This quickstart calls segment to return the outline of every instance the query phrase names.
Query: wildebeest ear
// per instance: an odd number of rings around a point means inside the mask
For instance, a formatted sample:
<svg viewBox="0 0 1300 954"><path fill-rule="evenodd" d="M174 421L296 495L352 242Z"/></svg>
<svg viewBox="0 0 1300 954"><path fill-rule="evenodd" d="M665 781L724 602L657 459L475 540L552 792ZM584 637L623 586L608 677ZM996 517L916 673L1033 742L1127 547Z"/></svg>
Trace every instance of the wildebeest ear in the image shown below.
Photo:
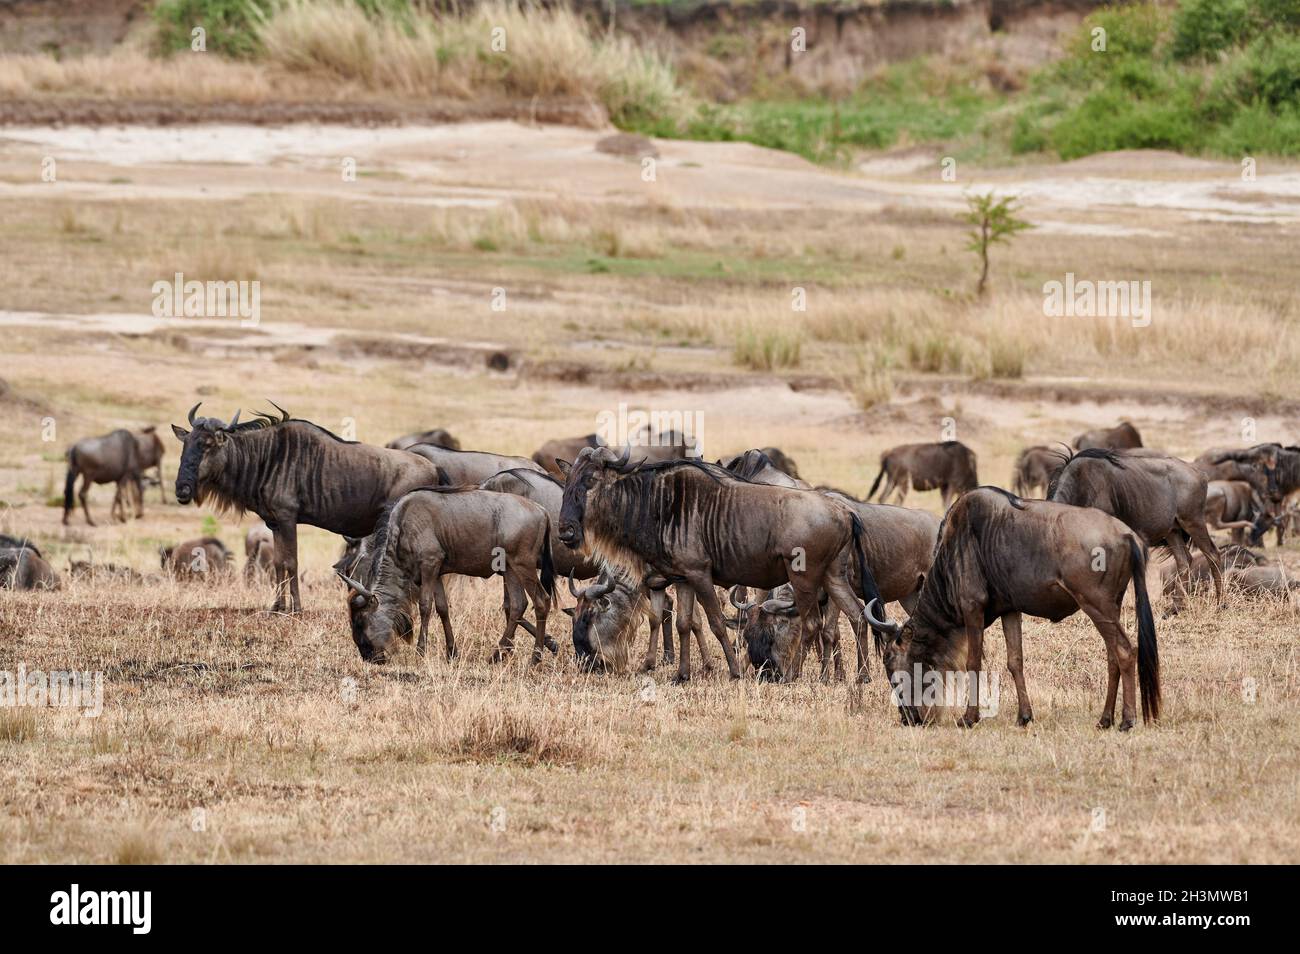
<svg viewBox="0 0 1300 954"><path fill-rule="evenodd" d="M563 612L572 618L576 617L576 608L572 607L563 607L561 612Z"/></svg>
<svg viewBox="0 0 1300 954"><path fill-rule="evenodd" d="M171 425L174 435L184 443L190 432L174 424Z"/></svg>
<svg viewBox="0 0 1300 954"><path fill-rule="evenodd" d="M572 468L572 464L564 459L556 458L555 461L557 467L563 474L567 478Z"/></svg>

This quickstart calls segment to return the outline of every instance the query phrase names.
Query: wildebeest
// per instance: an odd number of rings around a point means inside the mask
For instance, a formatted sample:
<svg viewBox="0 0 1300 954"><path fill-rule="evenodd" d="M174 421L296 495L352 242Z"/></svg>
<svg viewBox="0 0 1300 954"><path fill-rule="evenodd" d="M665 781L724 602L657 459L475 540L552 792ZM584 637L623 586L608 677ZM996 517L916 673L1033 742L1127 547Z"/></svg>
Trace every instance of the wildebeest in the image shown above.
<svg viewBox="0 0 1300 954"><path fill-rule="evenodd" d="M571 463L584 448L604 446L597 434L593 433L582 437L547 440L532 456L532 460L552 476L560 480L564 480L565 472L558 463L559 459Z"/></svg>
<svg viewBox="0 0 1300 954"><path fill-rule="evenodd" d="M1140 434L1130 422L1122 422L1114 428L1100 428L1087 431L1075 437L1072 442L1072 447L1078 451L1093 449L1123 450L1143 447Z"/></svg>
<svg viewBox="0 0 1300 954"><path fill-rule="evenodd" d="M801 479L795 461L777 447L765 447L756 449L766 456L771 465L788 476L797 480ZM729 470L734 470L734 466L746 455L754 452L750 450L719 461L720 465Z"/></svg>
<svg viewBox="0 0 1300 954"><path fill-rule="evenodd" d="M1023 498L1041 495L1045 497L1053 473L1063 465L1070 455L1068 451L1041 445L1036 445L1024 449L1017 458L1013 468L1011 485L1013 493Z"/></svg>
<svg viewBox="0 0 1300 954"><path fill-rule="evenodd" d="M60 582L54 570L35 547L31 546L10 547L0 548L0 589L20 590L53 589L60 589Z"/></svg>
<svg viewBox="0 0 1300 954"><path fill-rule="evenodd" d="M1246 530L1251 529L1258 532L1251 534L1253 538L1261 536L1267 527L1269 519L1263 501L1250 483L1243 480L1210 480L1207 486L1205 513L1206 526L1211 530L1229 530L1233 544L1242 544L1246 542Z"/></svg>
<svg viewBox="0 0 1300 954"><path fill-rule="evenodd" d="M369 585L340 572L349 589L348 602L353 639L363 659L379 664L387 660L389 645L397 631L407 629L411 602L418 603L421 619L416 651L424 655L432 605L441 621L448 659L454 657L456 649L442 577L451 573L483 578L502 575L505 589L506 626L492 661L502 661L512 649L515 629L520 624L534 635L533 663L541 662L544 647L556 652L557 644L546 636L546 622L554 592L554 569L549 541L550 521L543 506L515 495L469 487L441 487L414 489L384 511L365 551L372 562L365 572ZM535 628L522 618L531 600L536 620Z"/></svg>
<svg viewBox="0 0 1300 954"><path fill-rule="evenodd" d="M880 503L887 503L891 494L897 492L897 505L905 501L909 486L919 491L940 489L943 506L947 507L951 499L978 486L976 455L970 448L956 440L934 443L924 443L900 445L888 450L881 455L881 468L866 496L867 501L872 499L883 478L887 478L878 498Z"/></svg>
<svg viewBox="0 0 1300 954"><path fill-rule="evenodd" d="M648 423L626 439L634 461L653 463L689 458L698 459L700 452L698 442L675 430L668 430L657 435ZM558 479L563 480L567 477L567 465L571 465L585 448L608 447L607 441L599 434L593 433L580 437L549 440L532 456L532 460Z"/></svg>
<svg viewBox="0 0 1300 954"><path fill-rule="evenodd" d="M404 450L416 444L424 443L455 450L459 450L461 446L458 440L443 428L436 428L427 431L410 433L394 439L387 443L386 447L393 449Z"/></svg>
<svg viewBox="0 0 1300 954"><path fill-rule="evenodd" d="M85 560L69 560L68 574L72 579L94 582L110 582L136 584L144 582L146 577L133 568L109 562L97 562L89 558Z"/></svg>
<svg viewBox="0 0 1300 954"><path fill-rule="evenodd" d="M197 405L188 414L191 431L173 425L174 434L184 443L176 484L176 497L181 504L211 502L219 510L254 511L273 533L276 553L276 597L272 610L280 612L288 601L293 612L301 611L297 562L297 524L304 523L349 537L368 536L385 506L413 488L440 484L441 473L434 464L410 452L375 447L345 440L308 421L292 419L280 408L280 418L260 414L253 420L239 424L237 412L229 424L215 418L194 419Z"/></svg>
<svg viewBox="0 0 1300 954"><path fill-rule="evenodd" d="M956 684L965 685L982 670L984 629L1000 617L1007 644L1007 666L1016 685L1019 725L1032 721L1032 709L1024 682L1020 624L1025 614L1057 622L1082 609L1100 633L1107 650L1108 688L1099 728L1111 727L1120 677L1124 684L1121 731L1135 724L1135 681L1140 683L1143 721L1158 720L1161 701L1156 631L1145 583L1146 553L1137 535L1121 521L1102 512L1048 501L1023 500L998 488L982 487L959 498L944 519L934 557L912 616L902 625L875 620L872 606L866 608L872 623L889 634L882 657L905 723L926 722L955 707L952 697L938 702L924 691L952 675L963 674ZM1120 620L1124 593L1131 581L1134 590L1138 635L1136 659ZM970 726L979 720L982 691L959 693L966 705L960 723Z"/></svg>
<svg viewBox="0 0 1300 954"><path fill-rule="evenodd" d="M230 568L232 554L220 539L208 535L168 547L159 547L161 568L179 579L213 581L225 575Z"/></svg>
<svg viewBox="0 0 1300 954"><path fill-rule="evenodd" d="M889 505L866 503L836 490L825 492L848 505L857 513L867 531L862 540L865 559L884 603L897 601L911 614L933 554L940 520L930 513ZM738 611L736 621L750 660L760 677L780 681L795 669L792 658L795 610L791 591L786 587L767 592L762 601L747 601L734 590L729 595L730 602ZM826 608L819 647L822 663L822 676L826 679L833 664L837 677L843 673L838 636L839 609L833 603ZM857 583L857 563L847 551L840 558L851 583ZM868 661L859 646L858 668L864 668Z"/></svg>
<svg viewBox="0 0 1300 954"><path fill-rule="evenodd" d="M258 578L273 579L275 559L274 534L263 522L250 527L245 536L244 546L246 558L244 576L247 581L252 581Z"/></svg>
<svg viewBox="0 0 1300 954"><path fill-rule="evenodd" d="M585 547L603 566L633 578L643 578L650 569L676 584L680 680L690 679L689 626L697 599L722 649L732 678L741 677L714 585L771 588L792 582L804 638L817 638L822 622L817 594L824 588L852 621L860 642L863 638L862 612L838 556L852 546L859 561L864 602L879 595L862 552L863 523L843 502L813 492L749 483L718 467L694 459L631 466L627 448L620 457L606 448L587 448L577 456L565 485L559 539L573 549ZM802 653L794 652L796 675Z"/></svg>
<svg viewBox="0 0 1300 954"><path fill-rule="evenodd" d="M63 524L67 525L70 513L74 508L74 493L77 477L82 476L82 486L76 497L80 500L87 524L95 525L88 508L87 496L90 484L114 483L117 487L109 519L127 520L126 505L130 498L129 492L124 494L123 489L134 490L136 503L136 517L143 516L139 454L135 435L125 429L117 429L106 435L82 439L69 448L66 454L68 464L65 482Z"/></svg>
<svg viewBox="0 0 1300 954"><path fill-rule="evenodd" d="M1300 587L1300 583L1292 579L1283 566L1273 564L1267 557L1244 546L1230 544L1221 549L1222 568L1225 590L1252 596L1266 596L1287 598L1291 591ZM1197 554L1191 561L1187 582L1194 588L1203 588L1213 580L1208 558L1203 554ZM1166 565L1161 571L1162 588L1167 596L1175 596L1183 582L1179 577L1176 567Z"/></svg>
<svg viewBox="0 0 1300 954"><path fill-rule="evenodd" d="M41 551L37 545L27 537L17 537L6 534L0 534L0 549L30 549L34 551L39 555Z"/></svg>
<svg viewBox="0 0 1300 954"><path fill-rule="evenodd" d="M1133 529L1148 546L1167 546L1185 577L1189 567L1188 541L1209 557L1218 599L1223 602L1219 554L1205 524L1207 481L1203 473L1183 460L1146 451L1131 452L1091 449L1075 453L1053 477L1047 499L1083 507L1094 507L1116 517ZM1179 601L1175 599L1173 609L1178 609Z"/></svg>
<svg viewBox="0 0 1300 954"><path fill-rule="evenodd" d="M516 468L498 473L479 483L481 489L519 495L544 506L551 521L551 547L556 576L568 578L570 591L578 601L578 606L561 610L572 618L575 647L581 658L588 641L597 640L618 648L616 664L621 667L626 661L626 651L621 639L625 627L631 627L642 615L648 620L650 631L649 647L641 671L651 671L656 665L660 634L662 629L665 662L673 662L673 641L670 629L672 603L666 592L666 585L649 588L640 581L624 581L608 577L578 592L574 585L574 579L587 580L600 575L600 567L594 560L559 542L558 530L564 485L547 473L532 469ZM697 640L703 637L696 626Z"/></svg>
<svg viewBox="0 0 1300 954"><path fill-rule="evenodd" d="M487 452L451 449L430 444L416 444L406 448L406 452L418 455L436 465L444 476L445 483L452 486L475 485L501 471L513 469L533 470L543 472L541 467L526 458Z"/></svg>
<svg viewBox="0 0 1300 954"><path fill-rule="evenodd" d="M717 462L725 469L751 482L792 488L807 489L810 485L776 465L775 461L762 449L751 449L724 462Z"/></svg>

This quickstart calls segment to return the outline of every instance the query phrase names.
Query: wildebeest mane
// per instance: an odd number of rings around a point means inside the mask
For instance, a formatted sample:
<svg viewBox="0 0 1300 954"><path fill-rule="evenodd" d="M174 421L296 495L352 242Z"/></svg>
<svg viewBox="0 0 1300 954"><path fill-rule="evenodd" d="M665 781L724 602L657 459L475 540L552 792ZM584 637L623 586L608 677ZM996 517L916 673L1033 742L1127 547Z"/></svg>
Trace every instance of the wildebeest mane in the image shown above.
<svg viewBox="0 0 1300 954"><path fill-rule="evenodd" d="M1062 453L1063 461L1062 466L1054 472L1050 480L1046 496L1048 500L1053 500L1060 483L1073 461L1081 459L1101 459L1122 470L1125 466L1123 459L1116 451L1104 448L1092 448L1072 453L1066 456Z"/></svg>

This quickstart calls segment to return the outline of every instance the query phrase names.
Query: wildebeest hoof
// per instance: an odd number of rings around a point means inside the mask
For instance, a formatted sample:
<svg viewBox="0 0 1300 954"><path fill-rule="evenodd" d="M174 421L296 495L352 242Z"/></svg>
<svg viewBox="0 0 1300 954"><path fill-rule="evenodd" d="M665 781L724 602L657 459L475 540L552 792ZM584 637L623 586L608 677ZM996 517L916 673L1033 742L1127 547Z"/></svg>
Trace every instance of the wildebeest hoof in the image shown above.
<svg viewBox="0 0 1300 954"><path fill-rule="evenodd" d="M553 653L558 654L558 642L552 638L548 637L545 641L545 647Z"/></svg>
<svg viewBox="0 0 1300 954"><path fill-rule="evenodd" d="M1108 716L1104 716L1097 722L1097 729L1106 730L1111 728L1113 724L1113 719Z"/></svg>
<svg viewBox="0 0 1300 954"><path fill-rule="evenodd" d="M677 685L688 683L691 678L689 674L682 674L680 673L673 678L672 682Z"/></svg>
<svg viewBox="0 0 1300 954"><path fill-rule="evenodd" d="M1120 724L1118 727L1119 731L1126 732L1132 729L1135 724L1133 720L1125 719Z"/></svg>
<svg viewBox="0 0 1300 954"><path fill-rule="evenodd" d="M1033 720L1032 712L1029 714L1025 714L1018 716L1017 724L1022 727L1030 724Z"/></svg>
<svg viewBox="0 0 1300 954"><path fill-rule="evenodd" d="M857 680L858 684L869 684L872 680L872 679L869 673L864 671L858 675Z"/></svg>
<svg viewBox="0 0 1300 954"><path fill-rule="evenodd" d="M508 652L498 648L490 655L489 662L493 664L497 664L504 663L509 656Z"/></svg>

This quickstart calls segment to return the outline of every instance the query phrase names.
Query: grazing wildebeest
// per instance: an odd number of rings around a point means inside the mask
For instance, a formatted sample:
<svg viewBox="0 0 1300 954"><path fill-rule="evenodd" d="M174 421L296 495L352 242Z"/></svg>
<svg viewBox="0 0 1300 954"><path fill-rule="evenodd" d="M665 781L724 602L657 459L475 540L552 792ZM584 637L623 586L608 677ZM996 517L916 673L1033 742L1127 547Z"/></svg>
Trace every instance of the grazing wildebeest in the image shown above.
<svg viewBox="0 0 1300 954"><path fill-rule="evenodd" d="M765 447L756 449L765 455L772 466L792 478L801 480L795 461L777 447ZM734 470L734 467L745 455L754 452L751 450L720 461L720 465L729 470Z"/></svg>
<svg viewBox="0 0 1300 954"><path fill-rule="evenodd" d="M214 418L194 419L198 404L188 414L191 431L173 425L174 434L184 443L176 484L176 496L180 504L212 502L219 511L255 512L273 532L276 554L276 597L272 610L280 612L288 601L294 613L301 611L297 562L297 524L304 523L349 537L368 536L385 506L413 488L440 484L442 476L436 465L412 453L346 441L308 421L292 419L280 408L280 418L260 414L252 421L238 423L238 411L229 424Z"/></svg>
<svg viewBox="0 0 1300 954"><path fill-rule="evenodd" d="M1012 480L1012 491L1018 496L1025 498L1041 495L1045 497L1053 473L1063 465L1070 455L1068 451L1040 445L1036 445L1027 448L1020 453L1013 467Z"/></svg>
<svg viewBox="0 0 1300 954"><path fill-rule="evenodd" d="M244 574L246 581L252 581L258 578L274 579L275 558L274 535L264 523L259 523L250 528L246 534L244 543L246 560Z"/></svg>
<svg viewBox="0 0 1300 954"><path fill-rule="evenodd" d="M218 538L208 536L190 540L173 546L159 548L161 567L177 578L192 580L202 579L213 581L225 575L230 568L233 555Z"/></svg>
<svg viewBox="0 0 1300 954"><path fill-rule="evenodd" d="M1081 609L1095 625L1106 646L1108 665L1107 697L1098 727L1112 726L1117 689L1122 676L1124 685L1121 731L1135 724L1135 674L1140 685L1143 721L1158 720L1161 699L1156 631L1145 584L1146 552L1137 535L1120 520L1098 511L1046 501L1025 501L998 488L982 487L961 497L944 519L934 557L912 616L902 625L875 620L872 606L866 609L874 625L888 633L882 657L905 723L918 724L959 706L927 704L921 690L950 674L965 674L964 683L982 671L984 629L1000 617L1007 644L1007 665L1016 685L1019 725L1032 721L1032 710L1024 681L1021 624L1024 614L1059 622ZM1120 620L1124 593L1131 581L1134 590L1138 635L1136 659ZM966 703L960 724L978 722L981 691L960 693Z"/></svg>
<svg viewBox="0 0 1300 954"><path fill-rule="evenodd" d="M503 576L505 591L506 628L492 659L500 662L512 651L515 628L521 624L534 635L533 664L541 662L544 647L556 652L557 644L546 636L546 622L554 592L554 569L549 541L550 521L544 507L516 495L467 487L442 487L414 489L384 511L363 553L372 563L365 571L369 585L340 572L349 589L348 602L353 639L363 659L377 663L386 661L392 637L408 625L410 603L418 603L421 619L416 652L424 655L432 605L441 621L448 659L455 655L456 648L442 576L452 574L480 577ZM536 618L535 628L522 619L530 598Z"/></svg>
<svg viewBox="0 0 1300 954"><path fill-rule="evenodd" d="M1269 523L1264 502L1249 482L1242 480L1209 480L1207 487L1205 518L1207 527L1211 530L1229 530L1233 544L1246 543L1246 530L1251 529L1262 535Z"/></svg>
<svg viewBox="0 0 1300 954"><path fill-rule="evenodd" d="M131 496L122 494L124 487L133 489L135 493L137 519L143 515L141 481L137 442L134 435L126 429L118 429L106 435L84 439L71 446L66 454L68 465L65 483L63 524L67 525L70 513L74 508L74 490L77 477L82 476L82 486L77 496L81 503L87 524L94 526L88 507L87 494L91 484L114 483L117 487L109 519L127 520L126 505Z"/></svg>
<svg viewBox="0 0 1300 954"><path fill-rule="evenodd" d="M1140 434L1130 422L1122 422L1114 428L1101 428L1087 431L1075 437L1072 442L1073 448L1078 451L1093 449L1123 450L1143 447Z"/></svg>
<svg viewBox="0 0 1300 954"><path fill-rule="evenodd" d="M460 442L444 429L436 428L430 430L408 434L394 439L386 444L387 448L405 450L416 444L429 444L454 450L460 450Z"/></svg>
<svg viewBox="0 0 1300 954"><path fill-rule="evenodd" d="M817 638L822 628L818 594L824 588L853 623L859 642L864 638L862 611L838 556L851 545L858 558L864 602L879 595L862 551L863 523L844 503L813 492L750 483L718 467L692 459L631 466L627 448L620 457L606 448L587 448L577 456L565 486L559 539L573 549L585 547L603 567L632 578L643 578L649 569L676 583L680 681L690 678L689 627L697 599L722 648L733 679L741 675L714 585L742 585L771 590L785 582L793 583L803 639ZM803 655L796 649L794 676Z"/></svg>
<svg viewBox="0 0 1300 954"><path fill-rule="evenodd" d="M670 629L672 603L666 592L667 584L653 588L642 585L641 581L624 581L609 577L579 592L574 585L574 579L588 580L600 575L600 567L594 560L562 544L557 535L563 496L563 484L547 473L531 469L516 468L498 473L478 484L481 489L520 495L545 507L551 522L551 549L556 575L568 578L570 591L578 600L578 608L562 608L572 618L575 646L581 658L586 641L594 639L621 646L620 662L625 664L626 652L619 639L625 627L631 627L642 615L648 620L650 631L649 647L641 671L651 671L655 667L661 629L664 642L664 662L674 662L672 635ZM702 648L702 632L695 626L697 639Z"/></svg>
<svg viewBox="0 0 1300 954"><path fill-rule="evenodd" d="M452 486L475 485L501 471L513 469L523 469L544 472L542 468L527 458L476 451L457 450L430 444L416 444L406 448L406 452L418 455L436 465L444 476L445 482Z"/></svg>
<svg viewBox="0 0 1300 954"><path fill-rule="evenodd" d="M1149 547L1168 546L1185 576L1189 568L1188 540L1209 556L1218 599L1223 602L1219 552L1205 525L1207 481L1203 473L1183 460L1142 450L1132 452L1091 449L1075 453L1054 476L1047 497L1056 502L1096 508L1125 522ZM1175 600L1173 610L1178 610L1179 600Z"/></svg>
<svg viewBox="0 0 1300 954"><path fill-rule="evenodd" d="M897 492L897 504L903 504L910 486L919 491L940 490L943 507L947 508L951 499L978 486L976 454L969 448L957 441L900 445L881 454L881 468L866 496L867 501L872 499L883 478L887 479L878 499L880 503L887 503L891 493Z"/></svg>
<svg viewBox="0 0 1300 954"><path fill-rule="evenodd" d="M575 607L562 609L572 620L572 634L576 657L580 667L593 671L626 672L629 642L635 622L643 616L649 620L651 629L647 652L640 666L641 673L651 671L656 667L659 633L662 629L664 644L663 663L674 663L672 625L673 602L667 595L667 581L654 575L646 582L621 579L613 573L605 571L595 583L578 591L573 576L569 576L569 588L576 601ZM697 620L692 618L690 626L706 670L711 670L702 630Z"/></svg>
<svg viewBox="0 0 1300 954"><path fill-rule="evenodd" d="M777 466L764 450L752 449L731 458L726 462L718 461L719 466L751 482L802 489L808 489L809 485L804 481L791 475L783 469Z"/></svg>
<svg viewBox="0 0 1300 954"><path fill-rule="evenodd" d="M0 589L20 590L53 589L60 589L60 582L56 573L36 548L29 546L21 546L12 548L0 548Z"/></svg>

